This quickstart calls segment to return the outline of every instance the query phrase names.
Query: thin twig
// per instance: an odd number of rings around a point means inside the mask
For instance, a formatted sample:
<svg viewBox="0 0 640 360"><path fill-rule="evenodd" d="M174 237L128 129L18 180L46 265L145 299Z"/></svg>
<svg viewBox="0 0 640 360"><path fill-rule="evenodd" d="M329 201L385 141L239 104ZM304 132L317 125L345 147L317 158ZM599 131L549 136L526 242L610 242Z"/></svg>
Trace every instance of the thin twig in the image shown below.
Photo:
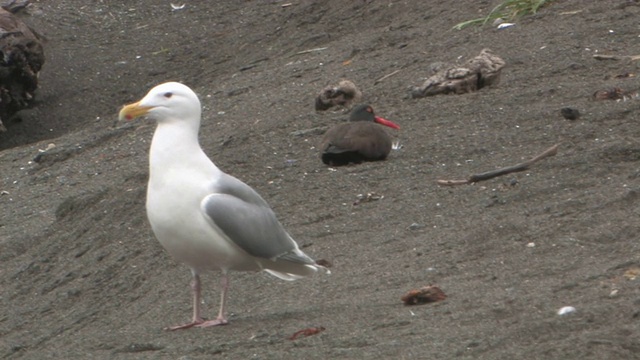
<svg viewBox="0 0 640 360"><path fill-rule="evenodd" d="M627 56L625 55L620 56L616 55L615 55L614 55L595 54L594 56L593 54L594 59L599 60L622 60L629 59L633 61L640 60L640 55Z"/></svg>
<svg viewBox="0 0 640 360"><path fill-rule="evenodd" d="M378 79L374 81L374 85L375 85L392 76L400 72L401 70L399 69L389 74L385 75Z"/></svg>
<svg viewBox="0 0 640 360"><path fill-rule="evenodd" d="M308 53L322 51L327 49L329 47L324 47L320 48L316 48L305 50L295 53L295 55L299 55Z"/></svg>
<svg viewBox="0 0 640 360"><path fill-rule="evenodd" d="M438 185L453 186L473 183L491 179L503 175L527 170L533 164L545 158L556 155L559 145L558 143L538 155L527 161L511 166L505 167L495 170L469 176L466 180L437 180Z"/></svg>
<svg viewBox="0 0 640 360"><path fill-rule="evenodd" d="M572 15L577 14L582 12L584 10L577 10L573 11L570 11L560 12L559 15Z"/></svg>

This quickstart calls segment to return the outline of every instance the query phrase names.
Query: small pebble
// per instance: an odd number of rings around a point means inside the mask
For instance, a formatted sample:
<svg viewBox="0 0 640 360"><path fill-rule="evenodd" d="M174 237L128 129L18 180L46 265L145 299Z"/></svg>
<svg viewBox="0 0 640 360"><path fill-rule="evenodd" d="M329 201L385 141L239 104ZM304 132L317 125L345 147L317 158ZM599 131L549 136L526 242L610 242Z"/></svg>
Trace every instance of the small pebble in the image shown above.
<svg viewBox="0 0 640 360"><path fill-rule="evenodd" d="M560 308L557 313L557 314L561 316L563 315L567 315L575 312L576 310L576 308L571 306L566 306L561 308Z"/></svg>
<svg viewBox="0 0 640 360"><path fill-rule="evenodd" d="M580 113L578 109L573 108L569 107L566 107L561 109L561 113L564 118L570 120L575 120L579 118L580 117Z"/></svg>
<svg viewBox="0 0 640 360"><path fill-rule="evenodd" d="M425 227L425 225L417 223L412 223L408 228L411 230L415 230Z"/></svg>

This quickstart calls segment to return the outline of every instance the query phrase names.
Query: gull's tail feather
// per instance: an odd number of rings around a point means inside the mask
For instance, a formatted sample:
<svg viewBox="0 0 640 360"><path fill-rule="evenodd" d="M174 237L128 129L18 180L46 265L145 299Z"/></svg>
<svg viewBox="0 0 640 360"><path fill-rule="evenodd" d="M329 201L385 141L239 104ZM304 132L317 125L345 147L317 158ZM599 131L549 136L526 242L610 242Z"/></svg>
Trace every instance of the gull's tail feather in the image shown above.
<svg viewBox="0 0 640 360"><path fill-rule="evenodd" d="M267 262L262 262L263 270L274 276L284 280L291 281L314 275L318 271L322 272L326 274L330 274L329 269L323 266L315 264L302 264L285 261Z"/></svg>

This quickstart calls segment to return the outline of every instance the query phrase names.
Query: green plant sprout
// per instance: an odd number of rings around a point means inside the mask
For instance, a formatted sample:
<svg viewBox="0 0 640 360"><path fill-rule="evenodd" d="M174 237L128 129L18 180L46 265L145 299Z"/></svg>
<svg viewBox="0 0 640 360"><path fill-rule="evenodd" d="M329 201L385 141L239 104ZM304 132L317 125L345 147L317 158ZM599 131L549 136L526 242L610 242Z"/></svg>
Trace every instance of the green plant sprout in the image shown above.
<svg viewBox="0 0 640 360"><path fill-rule="evenodd" d="M490 21L492 21L500 18L507 21L511 21L516 18L530 14L534 14L543 6L552 2L554 0L505 0L505 1L496 6L486 17L465 21L454 26L454 29L460 30L472 25L483 25Z"/></svg>

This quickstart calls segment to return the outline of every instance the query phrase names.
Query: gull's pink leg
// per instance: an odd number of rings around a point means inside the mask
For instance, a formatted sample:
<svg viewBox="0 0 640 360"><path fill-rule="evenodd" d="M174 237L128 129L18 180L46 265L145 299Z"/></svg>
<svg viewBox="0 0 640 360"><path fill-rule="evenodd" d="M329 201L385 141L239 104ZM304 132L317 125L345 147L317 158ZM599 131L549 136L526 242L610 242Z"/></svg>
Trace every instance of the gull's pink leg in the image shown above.
<svg viewBox="0 0 640 360"><path fill-rule="evenodd" d="M192 270L193 278L191 285L192 290L193 294L193 317L192 322L181 325L173 326L164 329L166 330L174 330L187 329L205 322L200 316L201 289L201 285L199 275Z"/></svg>
<svg viewBox="0 0 640 360"><path fill-rule="evenodd" d="M228 321L224 315L225 313L225 306L227 294L228 287L229 283L228 278L226 271L222 271L222 278L221 283L222 287L221 302L219 313L217 318L213 320L208 320L194 325L197 327L207 327L220 325L224 325L228 324Z"/></svg>

